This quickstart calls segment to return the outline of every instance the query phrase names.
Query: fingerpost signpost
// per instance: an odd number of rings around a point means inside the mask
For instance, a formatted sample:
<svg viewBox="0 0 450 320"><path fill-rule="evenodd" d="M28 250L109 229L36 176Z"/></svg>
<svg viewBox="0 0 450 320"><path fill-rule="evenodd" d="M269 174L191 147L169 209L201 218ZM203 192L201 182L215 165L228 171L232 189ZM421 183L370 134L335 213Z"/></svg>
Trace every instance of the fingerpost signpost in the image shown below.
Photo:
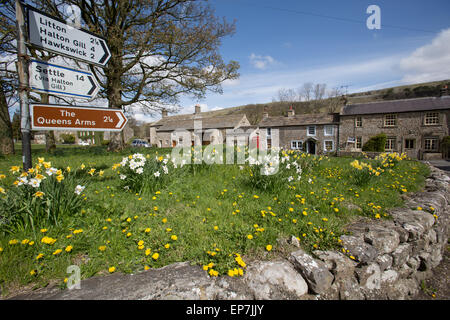
<svg viewBox="0 0 450 320"><path fill-rule="evenodd" d="M23 167L25 171L32 167L31 152L31 130L75 130L98 131L121 131L127 122L126 117L120 109L41 104L36 103L30 104L28 94L30 90L41 93L45 93L58 96L67 96L75 98L94 99L99 91L100 87L93 73L87 71L59 65L30 58L27 52L27 45L98 67L105 67L111 56L106 40L84 29L76 28L62 20L58 19L16 0L17 40L17 53L18 57L17 68L19 80L19 93L21 120Z"/></svg>

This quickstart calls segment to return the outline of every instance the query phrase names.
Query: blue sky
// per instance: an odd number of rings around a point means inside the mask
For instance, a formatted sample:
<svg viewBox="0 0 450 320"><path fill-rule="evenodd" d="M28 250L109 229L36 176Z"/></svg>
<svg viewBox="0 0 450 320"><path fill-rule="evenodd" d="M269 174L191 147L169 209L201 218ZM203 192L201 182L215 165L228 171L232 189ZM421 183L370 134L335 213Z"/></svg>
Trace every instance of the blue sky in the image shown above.
<svg viewBox="0 0 450 320"><path fill-rule="evenodd" d="M384 1L344 0L339 1L287 0L280 1L262 0L211 0L211 4L215 9L217 16L225 17L230 21L236 19L236 34L224 39L221 48L221 53L225 61L236 60L241 66L239 80L226 82L223 86L224 95L208 94L205 100L198 101L185 97L181 99L181 113L190 113L197 102L201 104L204 111L255 103L271 102L279 88L299 88L304 82L326 83L329 88L348 84L348 93L418 82L450 79L450 0L431 0L427 1L407 0ZM381 30L370 30L366 27L367 7L374 4L381 8Z"/></svg>

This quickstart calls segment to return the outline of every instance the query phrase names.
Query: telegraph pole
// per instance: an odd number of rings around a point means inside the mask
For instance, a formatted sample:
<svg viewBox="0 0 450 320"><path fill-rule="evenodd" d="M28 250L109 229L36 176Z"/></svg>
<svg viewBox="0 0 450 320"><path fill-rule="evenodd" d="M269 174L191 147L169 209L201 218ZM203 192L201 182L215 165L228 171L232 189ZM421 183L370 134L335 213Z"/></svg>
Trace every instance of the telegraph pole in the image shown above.
<svg viewBox="0 0 450 320"><path fill-rule="evenodd" d="M25 22L24 8L20 0L15 0L16 16L17 40L17 54L18 56L17 69L19 80L19 86L18 90L19 94L21 119L22 147L22 154L23 170L26 171L32 167L31 150L31 129L28 94L29 88L28 61L29 58L27 54Z"/></svg>

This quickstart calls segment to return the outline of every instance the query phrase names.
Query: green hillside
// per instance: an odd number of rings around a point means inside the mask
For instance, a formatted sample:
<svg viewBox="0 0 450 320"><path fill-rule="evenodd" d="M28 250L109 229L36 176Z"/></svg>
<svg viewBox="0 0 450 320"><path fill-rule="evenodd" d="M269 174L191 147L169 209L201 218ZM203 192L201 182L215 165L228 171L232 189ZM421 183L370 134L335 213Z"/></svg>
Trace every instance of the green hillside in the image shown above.
<svg viewBox="0 0 450 320"><path fill-rule="evenodd" d="M272 102L264 104L250 104L236 107L232 107L220 110L201 113L205 116L216 116L232 114L240 114L245 113L252 125L257 123L261 120L265 107L270 116L275 116L286 115L290 106L292 106L297 114L306 113L321 113L330 111L330 104L336 103L335 112L339 112L343 106L345 101L343 98L338 101L330 101L328 98L320 101L298 102ZM347 104L371 102L385 100L391 100L412 98L432 96L439 96L441 89L445 84L450 86L450 80L439 81L415 84L357 93L351 93L346 96Z"/></svg>

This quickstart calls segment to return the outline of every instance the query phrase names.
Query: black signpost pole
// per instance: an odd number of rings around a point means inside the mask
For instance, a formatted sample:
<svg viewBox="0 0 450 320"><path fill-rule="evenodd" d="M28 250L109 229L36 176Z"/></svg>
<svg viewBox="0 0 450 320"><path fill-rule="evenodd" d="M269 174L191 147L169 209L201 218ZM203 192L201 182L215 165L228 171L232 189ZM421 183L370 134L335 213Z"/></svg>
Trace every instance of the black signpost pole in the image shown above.
<svg viewBox="0 0 450 320"><path fill-rule="evenodd" d="M17 54L18 56L17 69L19 80L19 86L18 90L19 94L21 119L22 147L22 159L24 172L32 167L31 148L31 128L28 95L29 86L28 84L29 80L28 73L28 59L26 43L26 38L24 12L24 6L17 0L15 1L16 15L17 39Z"/></svg>

